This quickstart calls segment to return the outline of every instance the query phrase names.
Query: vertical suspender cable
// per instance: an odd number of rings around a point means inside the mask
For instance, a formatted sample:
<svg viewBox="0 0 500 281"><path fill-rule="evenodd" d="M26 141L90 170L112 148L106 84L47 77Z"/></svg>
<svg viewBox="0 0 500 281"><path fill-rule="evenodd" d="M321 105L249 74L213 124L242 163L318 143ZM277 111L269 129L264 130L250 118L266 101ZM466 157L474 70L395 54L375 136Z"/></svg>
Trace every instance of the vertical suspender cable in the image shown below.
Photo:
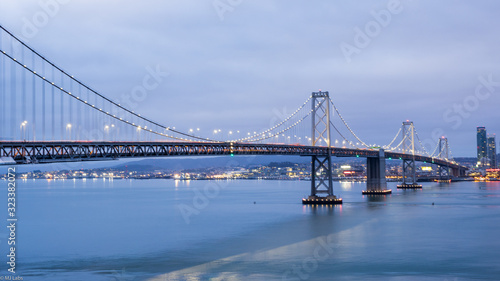
<svg viewBox="0 0 500 281"><path fill-rule="evenodd" d="M64 123L64 92L62 91L60 91L60 132L61 140L64 140L65 137L64 132L65 128ZM60 82L61 88L64 88L64 77L62 71L61 73L61 84Z"/></svg>
<svg viewBox="0 0 500 281"><path fill-rule="evenodd" d="M76 130L76 127L73 121L74 121L73 118L73 99L71 98L69 98L69 113L68 111L69 117L69 123L72 127L69 132L69 139L72 140L73 131ZM74 81L70 80L69 90L68 91L73 94L73 82Z"/></svg>
<svg viewBox="0 0 500 281"><path fill-rule="evenodd" d="M20 124L17 119L15 108L17 108L16 95L16 64L12 62L11 63L11 85L10 89L11 93L10 108L9 113L10 111L11 132L11 136L14 140L16 136L16 129ZM14 55L14 44L11 44L11 53L13 57ZM23 137L21 136L20 140Z"/></svg>
<svg viewBox="0 0 500 281"><path fill-rule="evenodd" d="M50 87L51 89L51 132L52 140L55 140L55 89L54 87ZM52 72L52 81L55 81L55 70L52 66L51 68Z"/></svg>
<svg viewBox="0 0 500 281"><path fill-rule="evenodd" d="M36 76L34 75L32 75L32 120L33 118L32 125L32 137L33 141L36 141L36 103ZM35 55L36 54L32 53L32 61L33 65L32 68L35 72L36 71L35 62Z"/></svg>
<svg viewBox="0 0 500 281"><path fill-rule="evenodd" d="M42 82L42 119L42 140L45 141L46 139L46 88L45 83ZM45 63L42 59L41 64L42 73L45 75Z"/></svg>
<svg viewBox="0 0 500 281"><path fill-rule="evenodd" d="M0 140L5 139L6 135L6 123L7 125L6 116L6 80L7 76L5 74L5 63L4 56L1 56L0 61L0 79L1 83L0 88L1 102L0 107ZM2 42L3 44L3 31L0 31L0 48L3 49Z"/></svg>
<svg viewBox="0 0 500 281"><path fill-rule="evenodd" d="M22 121L20 122L25 122L23 121L27 120L26 111L27 111L26 106L27 108L26 99L26 72L23 68L22 73L21 80L22 102L21 109ZM24 63L25 61L25 56L24 49L25 48L21 47L21 62Z"/></svg>

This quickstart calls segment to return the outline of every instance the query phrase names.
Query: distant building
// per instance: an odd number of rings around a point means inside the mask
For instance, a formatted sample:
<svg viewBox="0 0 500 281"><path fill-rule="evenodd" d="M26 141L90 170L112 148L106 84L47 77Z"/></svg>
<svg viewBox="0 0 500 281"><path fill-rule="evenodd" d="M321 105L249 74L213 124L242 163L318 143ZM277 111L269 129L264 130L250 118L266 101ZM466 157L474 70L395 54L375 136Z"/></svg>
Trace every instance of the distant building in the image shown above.
<svg viewBox="0 0 500 281"><path fill-rule="evenodd" d="M497 168L496 146L496 140L495 135L491 136L492 135L488 135L487 140L487 156L489 160L489 166L492 168Z"/></svg>
<svg viewBox="0 0 500 281"><path fill-rule="evenodd" d="M487 149L487 136L485 127L477 127L477 162L478 166L483 166L488 163L487 162L487 156L488 158Z"/></svg>

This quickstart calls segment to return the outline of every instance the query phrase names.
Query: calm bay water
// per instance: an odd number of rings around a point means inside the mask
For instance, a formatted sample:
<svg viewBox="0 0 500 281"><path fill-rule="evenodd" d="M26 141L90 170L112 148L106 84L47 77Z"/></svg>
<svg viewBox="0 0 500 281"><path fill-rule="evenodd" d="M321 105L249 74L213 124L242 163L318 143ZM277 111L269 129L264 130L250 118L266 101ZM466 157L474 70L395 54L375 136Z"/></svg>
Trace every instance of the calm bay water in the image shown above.
<svg viewBox="0 0 500 281"><path fill-rule="evenodd" d="M415 191L396 190L395 184L390 183L393 195L380 197L368 197L360 195L365 183L335 183L335 193L344 198L343 206L325 207L302 206L300 199L308 193L310 181L184 181L162 180L37 180L18 181L17 204L18 221L17 234L17 274L26 280L335 280L441 280L500 279L500 182L483 183L465 182L448 184L424 183L424 189ZM0 232L0 251L7 254L7 230L4 226ZM7 258L3 255L0 275L7 274ZM6 202L0 211L3 218L7 218ZM5 187L0 200L7 202ZM6 187L6 181L0 181Z"/></svg>

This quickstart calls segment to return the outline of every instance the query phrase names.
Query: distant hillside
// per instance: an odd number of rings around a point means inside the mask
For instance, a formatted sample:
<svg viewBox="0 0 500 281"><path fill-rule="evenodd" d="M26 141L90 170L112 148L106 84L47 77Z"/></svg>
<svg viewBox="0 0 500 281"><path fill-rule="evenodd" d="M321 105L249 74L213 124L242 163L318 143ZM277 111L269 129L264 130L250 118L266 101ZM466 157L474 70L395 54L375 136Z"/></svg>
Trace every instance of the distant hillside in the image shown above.
<svg viewBox="0 0 500 281"><path fill-rule="evenodd" d="M228 166L247 167L259 165L267 165L272 162L310 163L312 157L288 156L270 156L260 155L258 156L201 156L179 157L147 158L137 159L138 160L124 158L119 160L107 161L92 161L70 162L48 164L20 165L18 167L19 172L27 172L35 170L46 171L72 170L91 169L101 169L108 168L133 171L173 170L196 169L212 167L224 167ZM367 159L356 158L334 157L331 159L335 163L354 163L359 164L364 163ZM3 174L7 172L7 166L0 166L0 173Z"/></svg>
<svg viewBox="0 0 500 281"><path fill-rule="evenodd" d="M141 171L146 170L172 170L195 169L213 167L246 167L256 165L266 165L272 162L281 162L304 163L310 162L310 157L284 156L238 156L234 157L228 156L218 156L210 157L206 156L204 157L178 157L146 159L125 163L111 167L115 169L126 170L124 169Z"/></svg>

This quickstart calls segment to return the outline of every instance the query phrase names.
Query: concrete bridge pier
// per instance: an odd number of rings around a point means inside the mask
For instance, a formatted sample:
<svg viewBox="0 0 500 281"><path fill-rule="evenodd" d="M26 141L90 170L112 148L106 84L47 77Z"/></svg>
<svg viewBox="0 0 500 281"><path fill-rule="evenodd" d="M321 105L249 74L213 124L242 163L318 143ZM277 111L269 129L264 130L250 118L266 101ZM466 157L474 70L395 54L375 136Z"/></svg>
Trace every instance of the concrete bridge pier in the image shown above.
<svg viewBox="0 0 500 281"><path fill-rule="evenodd" d="M383 149L380 149L378 157L367 157L367 189L361 192L366 195L383 195L392 193L393 190L387 189L386 175L385 153Z"/></svg>
<svg viewBox="0 0 500 281"><path fill-rule="evenodd" d="M402 182L400 185L396 185L398 189L421 189L423 185L417 184L415 159L403 159L403 171Z"/></svg>
<svg viewBox="0 0 500 281"><path fill-rule="evenodd" d="M452 174L452 173L451 169L447 166L438 165L438 182L442 183L451 182ZM456 171L455 172L456 174Z"/></svg>
<svg viewBox="0 0 500 281"><path fill-rule="evenodd" d="M452 176L455 177L466 177L466 171L465 169L455 168L451 168Z"/></svg>

